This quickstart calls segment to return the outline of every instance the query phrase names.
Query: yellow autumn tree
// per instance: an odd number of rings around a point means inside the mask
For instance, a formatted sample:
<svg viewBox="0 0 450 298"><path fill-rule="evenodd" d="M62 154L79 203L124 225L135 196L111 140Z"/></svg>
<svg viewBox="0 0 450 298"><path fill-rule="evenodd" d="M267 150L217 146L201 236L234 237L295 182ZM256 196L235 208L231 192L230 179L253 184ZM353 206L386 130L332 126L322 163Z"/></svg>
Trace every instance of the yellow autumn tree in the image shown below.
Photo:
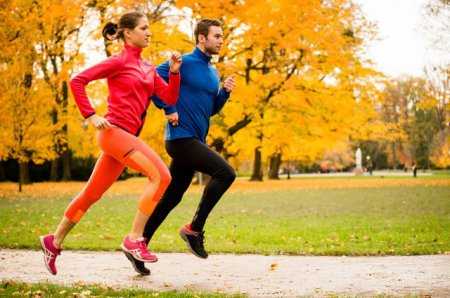
<svg viewBox="0 0 450 298"><path fill-rule="evenodd" d="M83 24L87 7L87 1L83 0L57 0L40 0L34 2L36 14L36 22L39 30L35 46L37 49L37 62L39 70L52 92L53 102L51 115L52 123L58 128L54 134L54 149L55 153L58 158L52 159L50 178L52 180L62 179L67 180L71 178L70 169L70 151L68 145L68 103L69 93L68 82L75 60L78 56L80 44L78 38L80 29ZM60 176L58 172L58 165L61 161L63 170Z"/></svg>
<svg viewBox="0 0 450 298"><path fill-rule="evenodd" d="M426 79L427 77L426 89L429 96L422 102L421 107L425 109L433 110L436 116L436 119L438 131L433 141L432 150L430 160L436 166L440 168L446 168L450 166L450 131L448 122L450 118L450 64L445 65L435 65L431 66L426 69Z"/></svg>
<svg viewBox="0 0 450 298"><path fill-rule="evenodd" d="M357 6L350 1L305 1L293 4L292 1L260 0L238 2L188 1L177 1L178 5L192 8L194 17L218 17L224 21L227 46L216 67L225 75L233 72L239 74L238 85L230 101L219 116L214 119L211 131L211 143L220 147L226 157L253 156L254 162L252 180L262 180L263 160L268 159L279 165L282 153L287 159L308 160L317 160L330 146L348 140L353 127L367 121L365 107L373 110L373 106L359 104L355 96L359 81L364 81L367 86L372 72L358 55L366 38L371 38L372 32Z"/></svg>
<svg viewBox="0 0 450 298"><path fill-rule="evenodd" d="M436 167L441 168L448 168L450 165L450 133L446 132L439 136L443 139L439 139L436 141L440 142L435 146L431 156L430 159Z"/></svg>
<svg viewBox="0 0 450 298"><path fill-rule="evenodd" d="M28 164L31 160L37 164L54 157L52 146L52 137L54 129L49 117L49 113L51 106L51 94L41 78L37 76L34 70L35 66L36 51L34 44L37 33L35 9L34 5L28 1L6 1L1 4L0 15L0 38L8 42L8 46L3 48L0 52L0 129L2 137L0 148L0 159L12 158L19 162L19 191L22 191L22 184L28 181Z"/></svg>

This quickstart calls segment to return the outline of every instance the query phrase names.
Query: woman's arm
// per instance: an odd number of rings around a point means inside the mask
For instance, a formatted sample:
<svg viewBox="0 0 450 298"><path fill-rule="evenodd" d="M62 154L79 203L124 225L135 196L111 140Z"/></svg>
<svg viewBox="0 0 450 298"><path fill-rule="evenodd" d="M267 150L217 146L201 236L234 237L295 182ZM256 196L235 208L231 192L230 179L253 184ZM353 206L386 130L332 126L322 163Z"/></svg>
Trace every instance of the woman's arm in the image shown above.
<svg viewBox="0 0 450 298"><path fill-rule="evenodd" d="M171 58L170 62L169 77L169 83L167 84L165 80L155 71L154 94L165 103L169 105L175 105L179 97L180 79L179 69L180 69L182 61L180 53L174 53Z"/></svg>
<svg viewBox="0 0 450 298"><path fill-rule="evenodd" d="M122 68L123 64L119 56L114 56L107 59L102 62L91 67L85 70L77 75L70 81L70 85L74 98L79 109L84 118L88 118L94 114L95 114L95 110L90 103L86 93L86 87L91 81L109 77L113 75Z"/></svg>

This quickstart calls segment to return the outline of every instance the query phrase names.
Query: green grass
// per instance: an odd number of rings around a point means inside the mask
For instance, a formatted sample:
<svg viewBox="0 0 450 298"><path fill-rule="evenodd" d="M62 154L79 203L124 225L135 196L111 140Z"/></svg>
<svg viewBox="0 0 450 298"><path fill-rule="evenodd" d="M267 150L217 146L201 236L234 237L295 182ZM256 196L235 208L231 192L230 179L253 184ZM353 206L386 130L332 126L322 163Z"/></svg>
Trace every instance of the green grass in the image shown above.
<svg viewBox="0 0 450 298"><path fill-rule="evenodd" d="M33 284L29 284L11 281L0 281L0 297L83 297L152 297L167 298L171 297L184 298L222 297L246 297L243 295L227 295L219 293L207 293L185 292L178 292L174 291L160 292L149 291L134 289L117 290L112 288L101 285L83 285L85 284L74 285L70 287L54 285L44 283Z"/></svg>
<svg viewBox="0 0 450 298"><path fill-rule="evenodd" d="M0 297L51 297L53 298L68 297L72 298L77 297L131 297L142 298L147 297L170 298L174 297L179 298L201 298L206 297L210 298L221 297L246 297L246 295L240 294L234 294L234 295L218 293L175 292L177 291L158 292L135 289L126 289L120 290L102 285L93 285L77 284L70 286L62 286L45 283L29 284L20 282L0 280ZM375 298L402 297L408 298L425 297L422 295L409 294L398 296L400 295L394 295L379 294L372 296ZM324 297L334 298L338 298L367 297L365 296L327 293Z"/></svg>
<svg viewBox="0 0 450 298"><path fill-rule="evenodd" d="M450 186L393 186L391 187L334 189L308 189L259 192L243 191L226 194L213 211L206 225L206 247L210 253L244 253L310 255L400 255L445 253L450 251ZM44 193L41 198L11 197L0 199L0 248L38 248L38 236L53 231L71 198L67 196L46 198ZM117 250L123 237L129 230L137 204L136 196L121 196L109 194L97 203L68 236L65 243L65 249ZM156 234L151 243L151 248L157 252L183 252L187 249L178 235L179 227L190 220L196 209L200 194L188 193L182 202L168 217Z"/></svg>
<svg viewBox="0 0 450 298"><path fill-rule="evenodd" d="M433 172L432 170L433 176L435 176L437 178L450 178L450 170L434 170Z"/></svg>

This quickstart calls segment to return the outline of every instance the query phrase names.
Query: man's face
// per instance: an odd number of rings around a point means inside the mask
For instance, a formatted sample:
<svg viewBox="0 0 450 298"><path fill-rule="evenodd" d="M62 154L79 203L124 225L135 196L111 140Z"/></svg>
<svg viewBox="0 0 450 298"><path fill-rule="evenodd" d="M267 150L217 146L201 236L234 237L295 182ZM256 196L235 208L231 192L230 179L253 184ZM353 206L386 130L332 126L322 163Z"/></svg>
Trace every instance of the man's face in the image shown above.
<svg viewBox="0 0 450 298"><path fill-rule="evenodd" d="M211 55L218 54L223 44L223 31L221 27L219 26L210 26L209 29L208 35L204 41L204 47L207 52Z"/></svg>

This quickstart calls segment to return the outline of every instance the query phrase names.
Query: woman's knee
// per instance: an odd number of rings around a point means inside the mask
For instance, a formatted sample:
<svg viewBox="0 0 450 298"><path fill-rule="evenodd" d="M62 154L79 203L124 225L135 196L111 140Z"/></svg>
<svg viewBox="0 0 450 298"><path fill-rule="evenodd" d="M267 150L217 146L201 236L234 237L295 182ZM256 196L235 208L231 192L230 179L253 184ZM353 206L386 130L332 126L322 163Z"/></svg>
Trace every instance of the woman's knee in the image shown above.
<svg viewBox="0 0 450 298"><path fill-rule="evenodd" d="M152 175L148 175L147 177L150 183L154 184L159 189L161 188L166 189L169 185L170 184L172 179L171 175L169 171L168 171L161 170L156 173Z"/></svg>
<svg viewBox="0 0 450 298"><path fill-rule="evenodd" d="M160 185L166 189L168 187L172 180L172 177L169 171L167 170L160 172Z"/></svg>

